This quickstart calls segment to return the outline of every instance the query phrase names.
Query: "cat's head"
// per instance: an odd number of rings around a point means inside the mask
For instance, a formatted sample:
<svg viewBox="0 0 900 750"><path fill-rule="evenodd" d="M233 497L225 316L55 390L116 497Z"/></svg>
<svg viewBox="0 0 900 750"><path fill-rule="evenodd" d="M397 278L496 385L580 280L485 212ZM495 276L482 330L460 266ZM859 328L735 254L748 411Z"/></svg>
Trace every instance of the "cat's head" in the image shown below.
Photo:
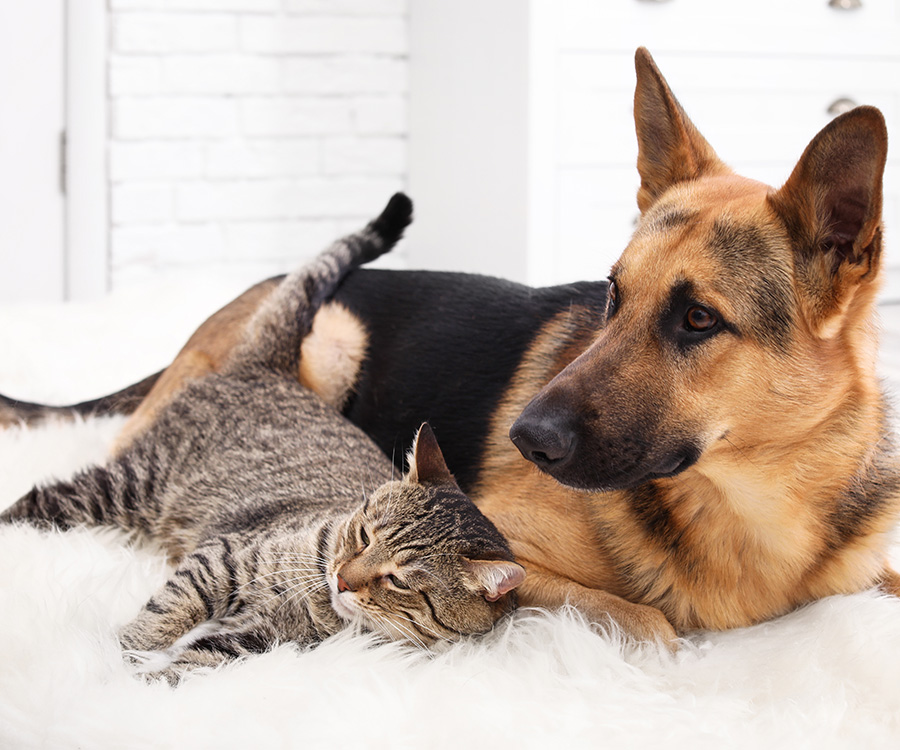
<svg viewBox="0 0 900 750"><path fill-rule="evenodd" d="M418 433L410 459L410 471L402 480L390 482L377 489L339 531L328 573L333 608L345 620L362 620L367 626L394 639L404 639L423 645L489 630L497 619L514 606L512 590L525 578L524 568L515 563L506 539L457 486L445 462L432 431L426 423Z"/></svg>

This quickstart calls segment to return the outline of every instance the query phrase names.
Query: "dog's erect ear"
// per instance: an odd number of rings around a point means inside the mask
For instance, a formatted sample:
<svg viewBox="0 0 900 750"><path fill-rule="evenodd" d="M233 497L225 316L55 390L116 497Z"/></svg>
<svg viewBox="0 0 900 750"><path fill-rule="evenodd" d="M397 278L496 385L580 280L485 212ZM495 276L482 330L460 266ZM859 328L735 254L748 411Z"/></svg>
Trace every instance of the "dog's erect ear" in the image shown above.
<svg viewBox="0 0 900 750"><path fill-rule="evenodd" d="M887 133L884 118L877 108L864 106L856 108L834 119L809 144L784 186L769 198L771 205L784 221L793 242L801 298L815 333L828 337L835 331L835 324L862 287L870 288L870 297L877 291L882 249L881 233L882 183L887 153Z"/></svg>
<svg viewBox="0 0 900 750"><path fill-rule="evenodd" d="M426 422L422 424L416 436L409 460L410 468L406 480L416 483L453 481L453 477L447 466L444 458L430 425Z"/></svg>
<svg viewBox="0 0 900 750"><path fill-rule="evenodd" d="M731 171L718 157L715 152L689 119L645 48L638 48L635 58L637 80L634 102L634 114L639 151L637 167L642 181L638 196L638 206L643 213L670 187L677 183L712 174L727 174Z"/></svg>

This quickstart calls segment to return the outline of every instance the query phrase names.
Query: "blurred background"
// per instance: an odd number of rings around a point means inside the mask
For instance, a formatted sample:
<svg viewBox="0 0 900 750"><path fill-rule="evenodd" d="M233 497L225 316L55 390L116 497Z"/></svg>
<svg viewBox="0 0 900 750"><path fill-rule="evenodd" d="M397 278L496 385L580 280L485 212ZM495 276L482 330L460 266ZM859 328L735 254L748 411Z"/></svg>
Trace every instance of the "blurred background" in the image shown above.
<svg viewBox="0 0 900 750"><path fill-rule="evenodd" d="M900 132L900 0L227 0L29 0L0 6L0 301L88 300L166 279L228 277L236 288L291 267L375 214L394 190L407 190L416 202L416 221L403 246L381 265L481 272L539 285L605 276L628 239L636 214L636 146L633 127L634 49L646 45L689 114L723 159L743 173L779 186L813 135L836 114L862 102L882 108L892 134ZM884 299L900 299L900 252L891 242L898 217L898 154L890 152L885 209L891 271Z"/></svg>

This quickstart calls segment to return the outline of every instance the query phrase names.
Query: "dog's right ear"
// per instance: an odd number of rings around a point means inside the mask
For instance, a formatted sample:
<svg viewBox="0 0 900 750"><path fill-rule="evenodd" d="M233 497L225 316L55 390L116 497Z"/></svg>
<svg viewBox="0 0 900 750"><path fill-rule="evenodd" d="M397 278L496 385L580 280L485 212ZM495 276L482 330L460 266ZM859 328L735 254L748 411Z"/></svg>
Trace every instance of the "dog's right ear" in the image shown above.
<svg viewBox="0 0 900 750"><path fill-rule="evenodd" d="M718 157L713 149L688 118L647 50L642 47L636 51L635 60L637 80L634 102L634 114L639 151L637 164L641 182L637 200L641 212L645 212L666 190L677 183L713 174L727 174L732 172Z"/></svg>

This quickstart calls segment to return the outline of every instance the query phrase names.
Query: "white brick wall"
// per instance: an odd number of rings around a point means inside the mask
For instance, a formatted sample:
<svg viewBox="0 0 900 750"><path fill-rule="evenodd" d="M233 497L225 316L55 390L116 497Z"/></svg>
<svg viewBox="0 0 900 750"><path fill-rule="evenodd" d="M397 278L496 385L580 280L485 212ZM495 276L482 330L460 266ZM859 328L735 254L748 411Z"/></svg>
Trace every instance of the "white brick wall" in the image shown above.
<svg viewBox="0 0 900 750"><path fill-rule="evenodd" d="M110 0L109 72L110 130L109 170L112 231L111 262L113 286L122 286L147 274L218 263L272 273L287 270L374 214L392 192L405 187L407 168L408 37L407 0Z"/></svg>

